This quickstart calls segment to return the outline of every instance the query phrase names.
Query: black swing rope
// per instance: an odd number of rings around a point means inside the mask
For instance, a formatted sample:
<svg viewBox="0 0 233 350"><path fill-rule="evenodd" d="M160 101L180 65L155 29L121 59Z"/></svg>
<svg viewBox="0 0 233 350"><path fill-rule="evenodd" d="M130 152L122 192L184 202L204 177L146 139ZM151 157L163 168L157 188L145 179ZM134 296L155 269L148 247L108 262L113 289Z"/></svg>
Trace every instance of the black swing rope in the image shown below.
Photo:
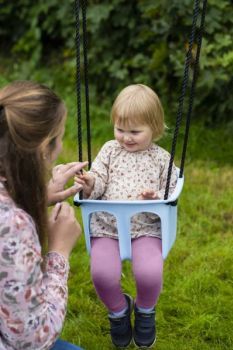
<svg viewBox="0 0 233 350"><path fill-rule="evenodd" d="M77 115L78 137L78 145L79 161L83 161L82 148L82 117L81 112L82 108L81 97L81 53L80 18L80 1L76 0L75 3L76 30L76 80L77 102ZM87 44L87 36L86 13L87 4L86 6L86 0L81 0L82 20L83 47L83 56L84 60L83 64L84 72L84 78L85 98L86 120L87 145L88 161L88 166L90 170L91 164L91 136L90 123L89 100L89 95L88 72Z"/></svg>
<svg viewBox="0 0 233 350"><path fill-rule="evenodd" d="M184 169L185 159L187 148L188 139L190 126L192 112L193 102L195 94L195 88L198 75L199 67L199 61L201 49L203 33L204 31L205 18L206 12L207 0L204 0L201 19L200 28L198 32L197 39L197 45L196 58L194 67L193 72L193 77L190 92L190 97L189 108L187 114L187 119L186 123L182 154L181 159L180 172L179 177L182 177Z"/></svg>
<svg viewBox="0 0 233 350"><path fill-rule="evenodd" d="M81 90L81 49L80 26L80 0L75 0L75 7L76 29L76 80L77 102L77 121L78 153L78 158L81 163L83 161L82 144L82 113ZM88 164L88 169L90 169L91 165L92 158L91 153L91 136L90 123L89 100L89 95L88 72L87 44L87 36L86 13L87 4L86 6L86 0L81 0L82 20L83 47L83 56L84 60L83 64L84 70L84 76L85 98L86 120L87 146ZM80 191L79 198L82 199L83 197L83 191Z"/></svg>
<svg viewBox="0 0 233 350"><path fill-rule="evenodd" d="M195 38L196 30L196 26L200 11L200 0L195 0L194 5L192 27L189 42L189 47L186 56L184 71L184 73L181 90L181 94L179 100L176 122L172 144L171 151L171 155L168 168L167 181L165 191L164 199L166 200L168 197L169 189L170 185L172 168L174 160L175 153L178 135L183 113L184 101L187 89L189 76L189 69L191 64L192 58L192 53L193 45ZM186 122L181 161L180 167L179 178L182 178L183 174L189 133L193 103L195 93L195 89L198 72L200 54L206 13L207 0L203 0L203 4L201 12L201 20L200 27L198 31L197 40L197 50L195 56L193 67L193 73L191 85L190 92L188 107L188 111L186 117Z"/></svg>
<svg viewBox="0 0 233 350"><path fill-rule="evenodd" d="M76 76L76 80L77 102L77 127L78 147L78 158L81 163L82 160L82 126L81 105L81 59L80 46L81 48L80 41L80 18L79 20L80 5L79 0L75 1L75 8L76 28Z"/></svg>
<svg viewBox="0 0 233 350"><path fill-rule="evenodd" d="M88 163L88 167L90 170L92 158L91 155L91 139L90 122L89 101L89 94L88 73L88 68L87 47L87 34L86 13L86 9L87 7L86 0L82 0L82 14L83 22L82 20L83 28L83 44L84 64L84 68L85 96L86 116L87 139L87 143Z"/></svg>
<svg viewBox="0 0 233 350"><path fill-rule="evenodd" d="M87 9L86 0L75 0L76 33L76 79L77 101L77 115L78 137L78 147L79 161L82 161L82 127L81 104L81 54L80 49L81 45L80 32L80 3L81 1L82 17L83 45L83 49L84 63L83 61L84 71L85 99L86 113L87 141L87 146L89 169L91 165L91 138L90 125L89 102L88 71L87 44L86 7ZM166 200L168 196L171 178L171 173L175 155L177 140L182 119L183 116L184 102L187 90L189 77L189 70L192 60L193 42L194 44L197 28L197 23L200 12L200 0L195 0L194 4L192 26L189 42L189 45L185 61L184 72L178 106L175 128L172 142L170 159L168 169L167 179L164 198ZM193 72L188 107L188 111L186 117L185 133L184 137L180 168L179 177L181 178L183 175L190 125L194 99L196 82L198 73L199 60L203 35L206 11L207 0L203 0L203 4L201 12L201 21L197 36L197 49L193 65ZM82 199L82 190L80 193L80 199Z"/></svg>

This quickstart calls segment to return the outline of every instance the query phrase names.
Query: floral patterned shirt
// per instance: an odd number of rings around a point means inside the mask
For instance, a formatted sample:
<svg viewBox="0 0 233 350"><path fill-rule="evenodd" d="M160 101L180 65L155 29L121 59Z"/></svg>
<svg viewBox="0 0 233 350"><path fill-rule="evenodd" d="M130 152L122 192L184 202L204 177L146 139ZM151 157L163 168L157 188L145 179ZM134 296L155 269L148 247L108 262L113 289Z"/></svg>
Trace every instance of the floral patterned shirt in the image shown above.
<svg viewBox="0 0 233 350"><path fill-rule="evenodd" d="M95 185L89 199L95 199L100 198L106 200L137 200L142 191L148 189L154 190L160 199L164 198L170 154L162 148L155 144L153 144L146 150L135 152L129 152L122 147L115 139L104 144L93 163L90 172L95 178ZM134 216L131 220L131 237L136 238L142 236L153 236L161 238L161 231L160 220L156 214L148 213L141 213ZM109 236L107 237L117 238L117 231L116 220L111 214L98 212L92 214L90 226L92 237L98 237ZM169 196L175 188L177 180L177 174L175 166L173 164L169 192Z"/></svg>
<svg viewBox="0 0 233 350"><path fill-rule="evenodd" d="M29 350L42 350L49 349L57 338L61 330L66 311L67 295L68 262L64 257L55 252L50 252L45 256L43 273L41 269L42 260L40 245L34 223L31 217L24 211L17 207L6 191L1 181L0 184L0 301L0 349Z"/></svg>

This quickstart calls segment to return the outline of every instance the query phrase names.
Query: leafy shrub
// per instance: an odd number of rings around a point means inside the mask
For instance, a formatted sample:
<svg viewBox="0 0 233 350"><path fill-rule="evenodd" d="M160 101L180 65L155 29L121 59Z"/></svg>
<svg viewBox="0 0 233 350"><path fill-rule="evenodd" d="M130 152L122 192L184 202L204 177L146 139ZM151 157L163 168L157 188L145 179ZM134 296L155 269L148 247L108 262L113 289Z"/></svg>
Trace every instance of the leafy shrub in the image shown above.
<svg viewBox="0 0 233 350"><path fill-rule="evenodd" d="M193 0L178 1L158 0L133 1L119 0L106 1L89 0L87 13L88 23L89 63L90 81L95 87L97 94L101 99L107 95L111 98L125 85L134 82L142 82L151 86L158 92L169 114L174 114L177 107L177 102L183 71L183 67L192 20ZM0 0L0 41L6 50L10 50L12 55L19 61L29 60L23 71L28 77L38 64L46 64L49 56L56 57L58 62L63 65L63 71L67 76L67 84L73 83L75 68L75 27L74 0L60 2L56 0L44 1L19 0L15 2ZM200 73L197 85L197 91L195 100L196 116L203 115L210 123L230 120L233 107L231 100L233 59L232 39L233 35L233 14L231 1L226 0L208 0L205 31L200 64Z"/></svg>

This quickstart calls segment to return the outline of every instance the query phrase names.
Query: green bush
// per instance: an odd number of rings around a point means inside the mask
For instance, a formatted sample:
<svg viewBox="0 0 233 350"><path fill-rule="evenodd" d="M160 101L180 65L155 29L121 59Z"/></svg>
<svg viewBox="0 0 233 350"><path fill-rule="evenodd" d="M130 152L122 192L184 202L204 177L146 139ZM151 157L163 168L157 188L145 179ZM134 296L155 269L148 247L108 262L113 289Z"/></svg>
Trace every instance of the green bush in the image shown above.
<svg viewBox="0 0 233 350"><path fill-rule="evenodd" d="M111 97L125 85L134 82L141 82L151 85L159 94L169 114L174 114L177 107L177 100L179 95L185 57L192 20L193 0L178 1L158 0L133 1L119 0L106 1L89 0L87 13L88 23L89 62L90 82L95 88L97 95L101 99L107 95ZM67 78L67 84L73 84L75 68L75 26L74 1L69 0L60 2L56 0L44 1L19 0L15 2L0 0L0 41L5 50L9 50L14 58L19 62L17 70L24 66L23 73L27 79L38 64L46 64L54 56L62 66ZM208 0L206 23L195 102L196 116L203 115L208 122L230 121L233 107L231 102L233 57L232 41L233 33L233 14L231 1L226 0Z"/></svg>

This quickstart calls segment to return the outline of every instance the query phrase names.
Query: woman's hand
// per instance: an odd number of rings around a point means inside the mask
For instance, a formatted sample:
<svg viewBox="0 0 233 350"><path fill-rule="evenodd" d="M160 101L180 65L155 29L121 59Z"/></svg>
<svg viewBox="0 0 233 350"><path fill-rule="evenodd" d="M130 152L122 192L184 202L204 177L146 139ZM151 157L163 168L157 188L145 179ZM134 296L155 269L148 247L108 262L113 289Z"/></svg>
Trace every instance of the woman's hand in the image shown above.
<svg viewBox="0 0 233 350"><path fill-rule="evenodd" d="M139 196L138 199L141 200L153 200L160 199L154 190L146 189L147 190L143 190Z"/></svg>
<svg viewBox="0 0 233 350"><path fill-rule="evenodd" d="M82 168L86 166L89 162L71 162L73 163L62 164L55 166L52 171L52 177L48 184L48 191L47 189L48 197L48 205L52 205L58 202L61 202L69 197L74 195L81 190L81 186L76 183L72 186L66 189L65 190L65 186L70 179L74 178L75 174L79 173Z"/></svg>
<svg viewBox="0 0 233 350"><path fill-rule="evenodd" d="M68 259L69 256L77 240L81 234L81 228L78 222L75 217L75 213L73 209L68 203L64 202L62 203L57 203L53 209L50 216L49 221L48 247L49 251L54 251L61 254Z"/></svg>
<svg viewBox="0 0 233 350"><path fill-rule="evenodd" d="M82 175L81 173L75 176L75 184L76 182L77 186L80 186L83 191L84 194L84 198L88 198L93 190L95 182L95 177L89 173L84 171L84 172Z"/></svg>

